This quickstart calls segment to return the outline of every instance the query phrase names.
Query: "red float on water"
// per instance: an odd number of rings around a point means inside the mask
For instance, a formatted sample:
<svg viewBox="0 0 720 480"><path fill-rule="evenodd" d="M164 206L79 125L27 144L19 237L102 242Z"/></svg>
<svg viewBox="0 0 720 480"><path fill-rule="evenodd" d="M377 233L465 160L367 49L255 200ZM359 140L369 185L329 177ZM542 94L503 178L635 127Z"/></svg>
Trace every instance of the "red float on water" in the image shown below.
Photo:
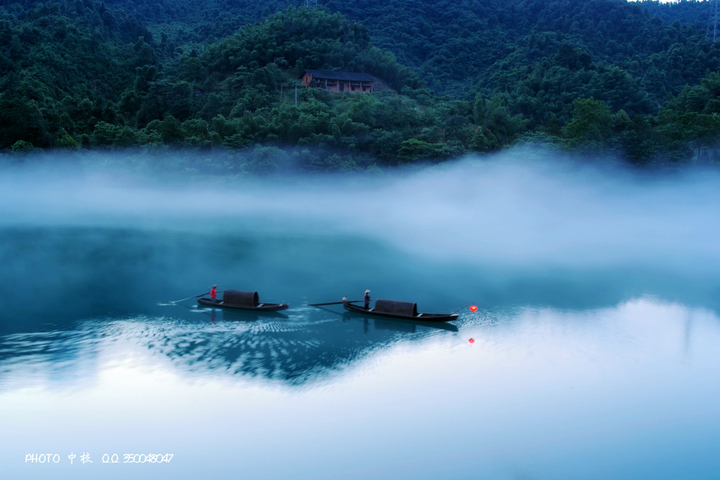
<svg viewBox="0 0 720 480"><path fill-rule="evenodd" d="M469 341L469 343L474 343L474 339L472 338L470 338Z"/></svg>
<svg viewBox="0 0 720 480"><path fill-rule="evenodd" d="M478 310L478 307L474 305L469 307L470 311L473 311L474 312Z"/></svg>

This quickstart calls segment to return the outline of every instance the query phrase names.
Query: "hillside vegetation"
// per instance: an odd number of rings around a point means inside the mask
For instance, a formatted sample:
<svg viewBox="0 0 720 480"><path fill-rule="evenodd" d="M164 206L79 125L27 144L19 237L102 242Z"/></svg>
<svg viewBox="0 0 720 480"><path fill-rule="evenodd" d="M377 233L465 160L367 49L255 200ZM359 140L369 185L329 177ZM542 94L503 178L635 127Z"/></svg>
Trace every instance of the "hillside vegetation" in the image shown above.
<svg viewBox="0 0 720 480"><path fill-rule="evenodd" d="M38 148L89 149L175 149L213 151L227 160L223 168L234 172L279 170L291 165L313 170L355 170L420 161L440 161L472 152L489 153L522 142L537 142L564 150L617 156L635 164L664 164L670 162L715 162L720 110L720 44L707 40L701 20L709 15L706 2L682 2L673 5L615 0L557 1L525 0L439 0L432 2L358 0L354 2L326 1L321 8L307 9L297 2L228 0L63 0L51 2L7 0L0 3L0 148L22 153ZM346 95L296 86L304 68L365 72L383 80L391 89L379 93Z"/></svg>

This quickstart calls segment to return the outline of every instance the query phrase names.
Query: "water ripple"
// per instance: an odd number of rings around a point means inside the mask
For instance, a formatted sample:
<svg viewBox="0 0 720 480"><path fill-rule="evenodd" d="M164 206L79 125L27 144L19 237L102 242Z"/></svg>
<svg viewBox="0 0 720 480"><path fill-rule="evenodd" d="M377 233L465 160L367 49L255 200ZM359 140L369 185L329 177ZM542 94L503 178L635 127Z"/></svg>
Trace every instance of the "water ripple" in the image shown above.
<svg viewBox="0 0 720 480"><path fill-rule="evenodd" d="M63 381L69 378L94 377L100 363L136 355L148 355L160 362L168 362L183 375L196 376L219 375L237 375L281 382L290 385L302 385L339 371L378 349L386 348L398 342L420 340L432 335L451 334L446 331L406 322L357 318L350 314L315 319L292 312L290 317L259 319L244 321L199 322L163 316L137 316L120 319L103 318L78 322L73 329L11 334L0 338L0 384L31 383L38 378Z"/></svg>

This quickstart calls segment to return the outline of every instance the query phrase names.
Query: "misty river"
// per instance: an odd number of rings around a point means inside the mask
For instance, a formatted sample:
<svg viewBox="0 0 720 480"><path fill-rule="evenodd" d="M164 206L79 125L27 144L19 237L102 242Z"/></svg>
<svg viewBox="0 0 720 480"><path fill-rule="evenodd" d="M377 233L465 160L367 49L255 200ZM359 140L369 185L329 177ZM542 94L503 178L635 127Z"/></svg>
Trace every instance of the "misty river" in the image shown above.
<svg viewBox="0 0 720 480"><path fill-rule="evenodd" d="M720 173L709 169L650 174L615 167L501 158L494 161L465 160L419 170L360 176L293 176L256 179L157 177L103 169L63 171L63 167L9 169L0 178L0 474L7 479L369 479L518 479L715 479L720 474ZM373 298L417 302L419 312L460 312L458 321L438 325L360 316L344 311L341 305L313 308L308 303L361 299L366 288ZM272 315L199 308L194 300L170 302L206 292L215 283L219 289L257 290L261 301L289 303L290 308Z"/></svg>

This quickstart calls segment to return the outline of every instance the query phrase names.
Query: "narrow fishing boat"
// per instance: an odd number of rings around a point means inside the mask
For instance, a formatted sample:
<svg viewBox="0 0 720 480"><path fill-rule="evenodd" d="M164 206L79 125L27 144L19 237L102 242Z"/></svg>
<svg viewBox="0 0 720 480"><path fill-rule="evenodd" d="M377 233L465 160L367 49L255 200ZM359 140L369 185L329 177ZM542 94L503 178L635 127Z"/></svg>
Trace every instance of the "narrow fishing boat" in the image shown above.
<svg viewBox="0 0 720 480"><path fill-rule="evenodd" d="M416 303L395 301L378 299L375 303L375 307L366 309L364 306L356 305L354 301L344 301L343 305L345 309L351 312L367 315L371 315L429 322L444 322L456 320L459 314L444 314L418 313Z"/></svg>
<svg viewBox="0 0 720 480"><path fill-rule="evenodd" d="M285 303L260 303L258 293L233 290L224 290L222 300L220 301L214 301L210 298L204 297L197 299L199 305L217 308L221 308L262 312L269 312L287 309L289 305Z"/></svg>

